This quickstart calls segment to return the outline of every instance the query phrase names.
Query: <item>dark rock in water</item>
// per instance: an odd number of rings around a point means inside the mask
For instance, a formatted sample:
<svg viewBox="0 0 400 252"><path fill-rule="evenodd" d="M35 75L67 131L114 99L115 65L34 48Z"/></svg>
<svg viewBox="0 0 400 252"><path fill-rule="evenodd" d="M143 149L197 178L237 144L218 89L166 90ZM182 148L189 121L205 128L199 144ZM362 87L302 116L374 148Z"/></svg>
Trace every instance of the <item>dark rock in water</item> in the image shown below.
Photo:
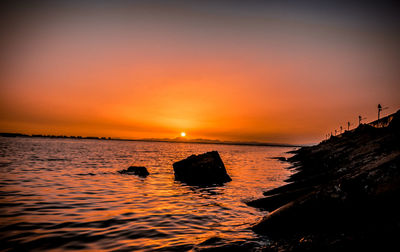
<svg viewBox="0 0 400 252"><path fill-rule="evenodd" d="M288 190L282 193L271 195L267 197L247 202L245 203L250 206L264 209L271 212L272 211L290 202L307 193L313 189L309 188L305 187L306 188L302 188L293 190Z"/></svg>
<svg viewBox="0 0 400 252"><path fill-rule="evenodd" d="M118 172L122 174L135 175L137 175L141 177L146 177L150 174L149 173L146 168L147 167L137 166L130 166L127 170L123 170L119 171Z"/></svg>
<svg viewBox="0 0 400 252"><path fill-rule="evenodd" d="M173 164L174 171L175 175L175 179L186 183L192 185L203 185L220 184L231 181L230 177L227 173L224 164L219 155L218 151L212 151L203 154L197 155L193 155L183 160L177 162Z"/></svg>
<svg viewBox="0 0 400 252"><path fill-rule="evenodd" d="M275 157L272 159L277 159L277 160L285 162L286 161L288 160L284 157Z"/></svg>

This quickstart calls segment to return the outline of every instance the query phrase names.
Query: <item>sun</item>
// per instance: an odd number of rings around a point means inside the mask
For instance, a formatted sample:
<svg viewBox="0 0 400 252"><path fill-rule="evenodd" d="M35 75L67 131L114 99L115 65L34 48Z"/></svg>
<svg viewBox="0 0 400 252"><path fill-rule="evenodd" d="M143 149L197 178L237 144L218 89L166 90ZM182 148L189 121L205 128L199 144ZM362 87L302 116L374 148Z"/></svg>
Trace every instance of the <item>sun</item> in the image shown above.
<svg viewBox="0 0 400 252"><path fill-rule="evenodd" d="M182 132L180 133L181 137L185 137L186 135L186 133L184 132Z"/></svg>

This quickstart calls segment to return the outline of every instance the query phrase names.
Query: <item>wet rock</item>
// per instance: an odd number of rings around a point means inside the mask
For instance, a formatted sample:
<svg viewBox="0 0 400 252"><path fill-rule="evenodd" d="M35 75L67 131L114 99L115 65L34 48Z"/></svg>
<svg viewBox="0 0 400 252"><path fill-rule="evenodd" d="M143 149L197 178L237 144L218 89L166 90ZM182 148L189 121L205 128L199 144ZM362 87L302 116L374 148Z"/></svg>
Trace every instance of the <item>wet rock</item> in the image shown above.
<svg viewBox="0 0 400 252"><path fill-rule="evenodd" d="M139 166L130 166L127 170L123 170L119 171L118 172L122 174L135 175L142 177L146 177L150 174L149 173L146 168L147 167Z"/></svg>
<svg viewBox="0 0 400 252"><path fill-rule="evenodd" d="M313 189L309 187L304 187L306 188L295 189L297 190L292 190L277 194L271 195L267 197L254 200L245 203L248 205L254 207L260 208L271 212L272 211L286 204L311 191Z"/></svg>
<svg viewBox="0 0 400 252"><path fill-rule="evenodd" d="M220 184L231 181L230 177L227 173L224 164L217 151L213 151L198 155L193 155L183 160L177 162L173 164L173 167L175 175L175 179L186 183L190 185L203 185Z"/></svg>
<svg viewBox="0 0 400 252"><path fill-rule="evenodd" d="M283 162L284 162L288 160L284 157L276 157L272 158Z"/></svg>

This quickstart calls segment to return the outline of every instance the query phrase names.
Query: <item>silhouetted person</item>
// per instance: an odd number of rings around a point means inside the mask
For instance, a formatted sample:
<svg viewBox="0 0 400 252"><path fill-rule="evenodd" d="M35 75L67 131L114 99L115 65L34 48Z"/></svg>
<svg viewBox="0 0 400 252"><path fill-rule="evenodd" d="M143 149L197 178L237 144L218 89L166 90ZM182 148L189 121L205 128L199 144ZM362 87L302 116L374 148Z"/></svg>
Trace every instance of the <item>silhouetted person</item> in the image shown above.
<svg viewBox="0 0 400 252"><path fill-rule="evenodd" d="M380 119L380 115L381 111L382 111L386 109L388 109L388 107L382 107L381 104L378 104L378 121Z"/></svg>
<svg viewBox="0 0 400 252"><path fill-rule="evenodd" d="M359 126L361 124L362 120L366 119L367 118L362 118L361 114L359 117Z"/></svg>
<svg viewBox="0 0 400 252"><path fill-rule="evenodd" d="M348 130L349 132L350 123L351 122L347 122Z"/></svg>
<svg viewBox="0 0 400 252"><path fill-rule="evenodd" d="M381 104L378 104L378 121L380 118L380 112L382 111L382 107Z"/></svg>

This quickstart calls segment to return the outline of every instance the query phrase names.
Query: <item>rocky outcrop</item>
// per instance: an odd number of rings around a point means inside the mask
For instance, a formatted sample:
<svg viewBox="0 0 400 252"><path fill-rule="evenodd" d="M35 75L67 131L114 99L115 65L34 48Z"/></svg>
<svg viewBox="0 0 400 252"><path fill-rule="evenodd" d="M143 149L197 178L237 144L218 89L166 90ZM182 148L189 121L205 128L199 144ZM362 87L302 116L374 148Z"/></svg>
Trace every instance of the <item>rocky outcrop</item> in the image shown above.
<svg viewBox="0 0 400 252"><path fill-rule="evenodd" d="M173 164L173 167L175 175L175 179L186 183L190 185L205 185L220 184L231 181L230 177L227 173L224 164L217 151L213 151L198 155L193 155L183 160L177 162Z"/></svg>
<svg viewBox="0 0 400 252"><path fill-rule="evenodd" d="M119 171L118 172L122 174L135 175L142 177L146 177L150 174L149 173L146 168L147 167L139 166L130 166L128 169Z"/></svg>
<svg viewBox="0 0 400 252"><path fill-rule="evenodd" d="M271 158L274 159L284 162L288 160L284 157L275 157Z"/></svg>
<svg viewBox="0 0 400 252"><path fill-rule="evenodd" d="M400 112L396 112L389 126L380 129L369 125L362 125L355 130L349 131L325 141L316 146L300 148L289 161L294 164L292 168L296 171L288 180L289 184L264 193L265 198L249 202L249 205L265 209L271 212L264 219L253 227L256 232L268 235L271 240L271 245L265 248L266 251L389 251L400 251L400 245L397 241L400 236L400 208L397 203L400 196Z"/></svg>

